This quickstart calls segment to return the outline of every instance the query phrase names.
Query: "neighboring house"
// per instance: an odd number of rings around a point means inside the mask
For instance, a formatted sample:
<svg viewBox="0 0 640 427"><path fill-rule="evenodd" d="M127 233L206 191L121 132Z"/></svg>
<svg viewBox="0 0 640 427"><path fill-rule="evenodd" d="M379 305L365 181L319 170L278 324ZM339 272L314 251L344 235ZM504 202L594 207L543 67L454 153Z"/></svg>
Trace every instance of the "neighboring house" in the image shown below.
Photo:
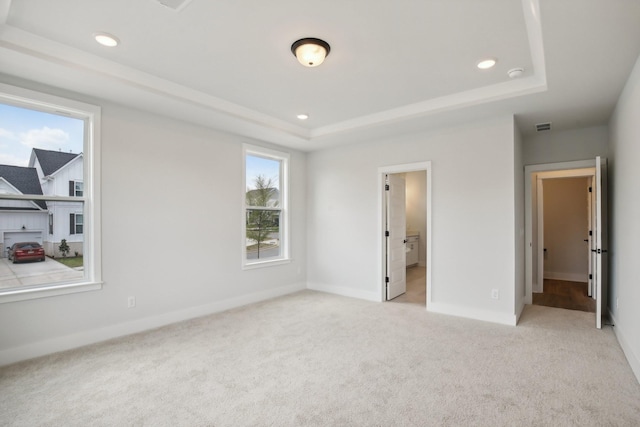
<svg viewBox="0 0 640 427"><path fill-rule="evenodd" d="M48 215L47 204L42 201L14 200L1 200L0 205L0 238L2 242L0 257L7 257L6 248L17 242L28 241L36 241L42 244L46 238ZM7 165L0 165L0 193L21 195L26 194L43 195L37 170L32 167L23 167Z"/></svg>
<svg viewBox="0 0 640 427"><path fill-rule="evenodd" d="M49 196L83 196L83 153L76 154L33 148L28 167L34 168L37 173L43 194ZM79 202L70 202L48 201L48 224L43 243L47 255L62 256L58 248L63 238L66 240L70 248L70 254L83 253L84 225L83 204Z"/></svg>

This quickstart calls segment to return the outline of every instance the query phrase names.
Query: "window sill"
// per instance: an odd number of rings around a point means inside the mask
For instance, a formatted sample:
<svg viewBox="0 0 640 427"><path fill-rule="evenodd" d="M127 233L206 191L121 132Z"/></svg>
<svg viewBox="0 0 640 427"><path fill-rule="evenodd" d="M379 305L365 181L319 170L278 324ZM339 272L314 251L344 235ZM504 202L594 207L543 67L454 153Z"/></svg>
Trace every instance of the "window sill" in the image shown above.
<svg viewBox="0 0 640 427"><path fill-rule="evenodd" d="M2 290L0 292L0 304L35 299L84 292L98 290L102 289L103 282L83 282L79 283L67 283L63 284L42 286L30 288L21 288Z"/></svg>
<svg viewBox="0 0 640 427"><path fill-rule="evenodd" d="M291 263L291 258L285 259L279 259L256 262L251 263L247 264L243 264L242 269L245 270L249 270L259 268L275 266Z"/></svg>

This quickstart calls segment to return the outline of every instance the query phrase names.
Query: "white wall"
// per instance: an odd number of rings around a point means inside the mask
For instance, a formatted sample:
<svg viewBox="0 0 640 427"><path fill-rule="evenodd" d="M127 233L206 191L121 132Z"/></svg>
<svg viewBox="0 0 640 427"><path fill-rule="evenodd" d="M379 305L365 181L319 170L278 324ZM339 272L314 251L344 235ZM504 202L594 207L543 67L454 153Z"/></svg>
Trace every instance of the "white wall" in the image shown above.
<svg viewBox="0 0 640 427"><path fill-rule="evenodd" d="M544 278L582 282L588 282L589 258L589 246L583 239L588 239L589 222L588 217L588 189L592 178L579 177L573 178L543 179L544 241L544 246L547 250L544 257Z"/></svg>
<svg viewBox="0 0 640 427"><path fill-rule="evenodd" d="M640 254L638 239L640 235L640 156L640 76L640 59L636 64L623 92L610 122L610 148L612 160L609 165L609 225L610 309L615 325L614 330L637 377L640 381L640 313L640 290L637 265Z"/></svg>
<svg viewBox="0 0 640 427"><path fill-rule="evenodd" d="M564 131L550 131L539 133L532 137L526 138L523 145L523 163L527 165L562 162L578 160L595 159L596 156L607 157L608 151L608 142L609 138L607 125L594 127L582 128Z"/></svg>
<svg viewBox="0 0 640 427"><path fill-rule="evenodd" d="M406 190L406 218L408 231L418 231L420 234L418 248L419 253L418 262L421 267L426 267L426 208L426 171L416 171L414 172L409 172L405 174Z"/></svg>
<svg viewBox="0 0 640 427"><path fill-rule="evenodd" d="M185 123L110 104L102 104L102 245L104 286L102 290L5 304L0 307L0 365L23 358L76 346L247 303L304 288L306 271L306 154L291 150L291 243L292 263L245 271L241 269L242 171L242 139ZM127 296L136 296L137 307L127 310ZM55 93L72 98L70 94Z"/></svg>
<svg viewBox="0 0 640 427"><path fill-rule="evenodd" d="M432 301L427 303L429 309L505 323L514 323L514 262L515 223L514 218L514 121L510 116L427 133L400 136L390 139L330 149L308 154L308 283L311 288L376 300L380 299L380 272L378 268L380 252L378 167L426 161L432 161ZM500 300L490 299L493 288L500 290Z"/></svg>

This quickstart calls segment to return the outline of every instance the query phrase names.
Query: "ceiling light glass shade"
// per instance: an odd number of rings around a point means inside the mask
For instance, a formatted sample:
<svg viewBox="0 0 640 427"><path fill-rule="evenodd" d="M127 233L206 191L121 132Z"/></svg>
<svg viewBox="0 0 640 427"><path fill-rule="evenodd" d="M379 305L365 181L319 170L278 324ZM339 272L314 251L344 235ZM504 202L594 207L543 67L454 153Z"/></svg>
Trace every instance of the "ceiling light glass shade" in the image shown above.
<svg viewBox="0 0 640 427"><path fill-rule="evenodd" d="M119 43L119 39L114 36L110 34L104 33L96 33L94 36L95 40L100 44L104 46L110 47L114 47L118 45Z"/></svg>
<svg viewBox="0 0 640 427"><path fill-rule="evenodd" d="M330 51L330 47L329 44L322 40L314 38L304 38L293 43L291 50L301 64L307 67L315 67L321 64L328 55Z"/></svg>

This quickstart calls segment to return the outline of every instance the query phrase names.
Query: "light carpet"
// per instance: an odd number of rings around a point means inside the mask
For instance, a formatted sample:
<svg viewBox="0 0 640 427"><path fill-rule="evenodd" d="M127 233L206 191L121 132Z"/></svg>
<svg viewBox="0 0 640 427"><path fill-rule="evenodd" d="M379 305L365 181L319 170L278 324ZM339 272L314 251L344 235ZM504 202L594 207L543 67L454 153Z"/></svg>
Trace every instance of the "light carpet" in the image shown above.
<svg viewBox="0 0 640 427"><path fill-rule="evenodd" d="M418 305L375 303L305 290L295 294L142 333L5 367L0 369L0 425L7 426L570 426L640 426L640 388L609 326L600 331L593 328L593 314L528 305L517 328L429 313Z"/></svg>

